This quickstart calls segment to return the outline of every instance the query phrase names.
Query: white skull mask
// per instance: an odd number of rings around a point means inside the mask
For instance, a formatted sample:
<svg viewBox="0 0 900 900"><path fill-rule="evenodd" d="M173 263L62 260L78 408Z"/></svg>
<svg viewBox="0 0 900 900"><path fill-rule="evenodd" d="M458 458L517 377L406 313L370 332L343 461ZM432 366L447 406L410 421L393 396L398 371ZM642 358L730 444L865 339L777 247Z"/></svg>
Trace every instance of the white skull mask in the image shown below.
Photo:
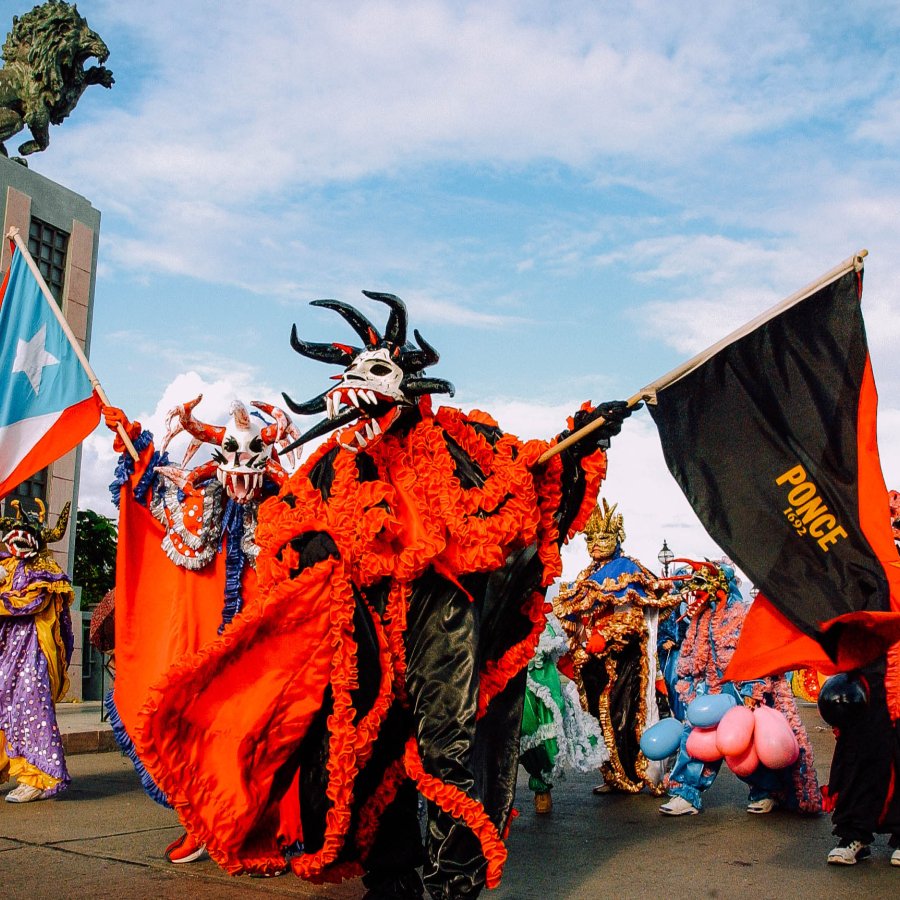
<svg viewBox="0 0 900 900"><path fill-rule="evenodd" d="M364 403L374 407L378 401L388 401L394 403L404 403L409 402L401 390L401 383L404 376L403 370L391 358L386 348L361 352L342 375L340 384L330 392L329 396L361 408ZM355 402L349 392L355 391L360 402Z"/></svg>
<svg viewBox="0 0 900 900"><path fill-rule="evenodd" d="M261 494L264 474L268 457L267 450L261 436L261 426L242 403L236 401L231 408L231 419L222 438L221 449L212 454L218 465L216 474L219 481L224 487L229 498L241 504L258 500Z"/></svg>
<svg viewBox="0 0 900 900"><path fill-rule="evenodd" d="M401 386L404 376L403 370L392 358L386 348L361 352L340 377L340 383L327 394L326 408L329 418L335 418L346 405L360 410L359 418L341 433L341 446L352 451L374 444L399 416L399 407L411 405L412 401L403 393Z"/></svg>

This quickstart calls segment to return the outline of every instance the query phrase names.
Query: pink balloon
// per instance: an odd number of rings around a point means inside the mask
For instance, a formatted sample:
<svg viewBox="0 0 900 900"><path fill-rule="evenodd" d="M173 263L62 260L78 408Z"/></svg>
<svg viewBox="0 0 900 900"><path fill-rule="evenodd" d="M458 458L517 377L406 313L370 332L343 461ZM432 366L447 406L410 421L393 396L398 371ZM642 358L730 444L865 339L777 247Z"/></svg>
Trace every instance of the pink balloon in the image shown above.
<svg viewBox="0 0 900 900"><path fill-rule="evenodd" d="M706 728L694 727L688 736L686 743L686 749L689 756L703 762L713 762L722 758L722 754L718 749L716 743L716 726Z"/></svg>
<svg viewBox="0 0 900 900"><path fill-rule="evenodd" d="M771 769L780 769L792 765L799 757L799 744L785 716L781 712L762 704L754 709L755 724L754 729L754 745L760 762Z"/></svg>
<svg viewBox="0 0 900 900"><path fill-rule="evenodd" d="M719 723L716 730L716 742L718 750L726 757L731 756L737 756L743 754L753 741L754 717L750 709L742 705L734 707L727 711Z"/></svg>
<svg viewBox="0 0 900 900"><path fill-rule="evenodd" d="M747 777L755 771L759 764L759 759L754 745L751 741L743 753L725 757L726 765L737 775L741 777Z"/></svg>

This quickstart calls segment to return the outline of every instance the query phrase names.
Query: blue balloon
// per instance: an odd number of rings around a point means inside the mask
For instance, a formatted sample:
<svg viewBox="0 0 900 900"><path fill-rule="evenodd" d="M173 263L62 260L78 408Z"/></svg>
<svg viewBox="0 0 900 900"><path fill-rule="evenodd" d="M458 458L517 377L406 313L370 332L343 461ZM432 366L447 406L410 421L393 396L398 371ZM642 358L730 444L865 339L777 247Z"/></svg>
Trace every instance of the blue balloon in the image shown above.
<svg viewBox="0 0 900 900"><path fill-rule="evenodd" d="M682 722L672 717L668 717L661 720L643 732L640 741L640 749L647 758L655 761L665 759L676 752L680 744L684 726Z"/></svg>
<svg viewBox="0 0 900 900"><path fill-rule="evenodd" d="M707 694L696 697L687 707L686 714L690 723L697 727L711 727L717 725L728 710L737 704L735 697L729 693L721 693L719 694Z"/></svg>

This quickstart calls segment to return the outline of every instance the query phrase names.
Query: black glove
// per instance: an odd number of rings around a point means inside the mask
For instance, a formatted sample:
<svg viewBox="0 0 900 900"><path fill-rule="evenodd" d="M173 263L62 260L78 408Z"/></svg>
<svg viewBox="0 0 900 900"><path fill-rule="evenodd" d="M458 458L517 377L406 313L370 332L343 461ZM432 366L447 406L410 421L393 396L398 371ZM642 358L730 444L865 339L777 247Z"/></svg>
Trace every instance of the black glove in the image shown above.
<svg viewBox="0 0 900 900"><path fill-rule="evenodd" d="M578 431L597 419L602 417L605 422L580 441L573 447L580 456L586 455L597 448L609 448L611 437L618 434L621 430L623 421L632 414L633 410L641 408L641 402L629 408L625 401L612 401L598 404L593 411L579 410L573 417L574 431Z"/></svg>

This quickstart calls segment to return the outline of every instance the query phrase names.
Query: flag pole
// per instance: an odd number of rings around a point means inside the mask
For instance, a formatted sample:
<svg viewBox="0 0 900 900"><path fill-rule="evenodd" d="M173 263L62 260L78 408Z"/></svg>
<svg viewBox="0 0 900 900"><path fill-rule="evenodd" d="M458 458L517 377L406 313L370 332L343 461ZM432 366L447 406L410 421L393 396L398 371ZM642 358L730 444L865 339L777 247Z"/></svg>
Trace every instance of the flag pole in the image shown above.
<svg viewBox="0 0 900 900"><path fill-rule="evenodd" d="M862 249L823 275L815 281L776 304L755 318L645 387L626 401L626 408L632 408L642 401L652 404L656 402L656 392L669 386L700 366L725 347L743 337L770 320L852 270L859 272L863 269L863 260L868 254L867 249ZM601 416L549 448L539 458L537 463L542 464L602 426L606 420Z"/></svg>
<svg viewBox="0 0 900 900"><path fill-rule="evenodd" d="M59 323L98 397L105 406L111 405L85 354L67 321L21 236L19 229L13 225L7 233L7 238L14 242L37 282L45 299ZM117 430L129 453L136 462L140 458L122 423L117 422Z"/></svg>

